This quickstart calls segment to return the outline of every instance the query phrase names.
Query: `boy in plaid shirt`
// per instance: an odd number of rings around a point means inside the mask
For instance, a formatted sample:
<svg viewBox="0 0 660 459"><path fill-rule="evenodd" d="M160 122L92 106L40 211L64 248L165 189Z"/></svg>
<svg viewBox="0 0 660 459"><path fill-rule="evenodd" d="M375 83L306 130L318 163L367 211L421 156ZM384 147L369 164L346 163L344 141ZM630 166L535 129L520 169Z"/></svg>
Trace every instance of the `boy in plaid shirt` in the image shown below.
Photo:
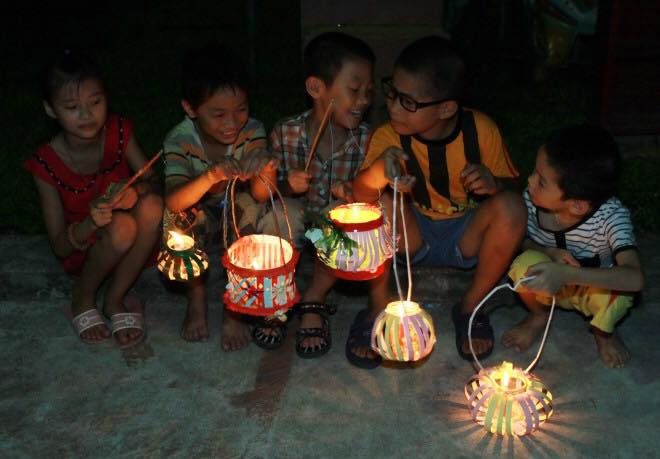
<svg viewBox="0 0 660 459"><path fill-rule="evenodd" d="M304 54L305 88L313 103L312 110L279 121L272 130L270 138L272 152L279 158L278 185L287 202L297 243L301 245L304 227L302 221L303 209L324 213L336 205L352 201L352 180L357 173L363 160L370 131L362 119L372 100L374 55L368 45L357 38L339 32L329 32L317 36L306 46ZM330 349L331 343L328 315L335 311L323 301L337 278L316 259L312 282L298 306L301 316L301 324L296 336L296 353L303 358L313 358L323 355ZM305 168L311 146L331 101L333 105L328 122L321 134L319 142L308 169Z"/></svg>

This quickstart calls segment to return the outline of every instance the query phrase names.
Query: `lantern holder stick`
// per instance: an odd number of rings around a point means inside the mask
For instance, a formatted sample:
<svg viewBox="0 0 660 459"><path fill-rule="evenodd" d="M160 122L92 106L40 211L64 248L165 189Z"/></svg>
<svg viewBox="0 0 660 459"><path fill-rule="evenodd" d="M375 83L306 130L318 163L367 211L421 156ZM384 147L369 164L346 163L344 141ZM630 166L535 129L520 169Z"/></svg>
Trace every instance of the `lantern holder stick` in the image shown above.
<svg viewBox="0 0 660 459"><path fill-rule="evenodd" d="M392 240L395 245L393 256L393 268L395 276L395 280L400 301L403 301L403 295L397 269L396 252L396 239L397 217L397 194L398 182L399 176L394 177L393 192L393 196ZM404 245L406 257L406 262L408 281L407 301L411 301L412 285L412 276L409 251L406 222L405 221L403 193L398 193L400 200L400 209L404 239Z"/></svg>
<svg viewBox="0 0 660 459"><path fill-rule="evenodd" d="M486 301L500 289L507 288L515 292L521 284L525 283L535 278L537 276L529 276L521 279L512 286L506 283L496 287L475 307L470 317L468 325L468 340L471 353L475 362L482 371L484 368L478 359L473 348L472 339L472 328L473 320L479 310L486 302ZM556 303L556 299L553 294L551 307L548 319L538 351L534 359L523 372L526 374L534 367L540 358L543 349L546 341L553 315Z"/></svg>
<svg viewBox="0 0 660 459"><path fill-rule="evenodd" d="M134 174L122 187L117 194L118 196L125 191L139 178L148 170L149 170L158 158L164 153L162 149L153 157Z"/></svg>
<svg viewBox="0 0 660 459"><path fill-rule="evenodd" d="M326 110L319 126L308 155L305 166L305 172L309 169L310 164L316 149L320 140L321 135L330 116L331 110L334 104L334 99L331 99Z"/></svg>

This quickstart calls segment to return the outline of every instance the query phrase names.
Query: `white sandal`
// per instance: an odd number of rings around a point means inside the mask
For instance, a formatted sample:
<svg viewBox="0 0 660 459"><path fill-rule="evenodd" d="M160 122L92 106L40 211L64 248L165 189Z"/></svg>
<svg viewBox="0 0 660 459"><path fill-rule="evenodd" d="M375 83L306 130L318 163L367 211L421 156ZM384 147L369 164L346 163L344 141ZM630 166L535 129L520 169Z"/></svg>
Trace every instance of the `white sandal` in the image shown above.
<svg viewBox="0 0 660 459"><path fill-rule="evenodd" d="M86 330L99 325L106 325L106 324L101 315L95 307L94 307L74 317L71 321L75 331L82 341L88 344L94 344L105 340L109 338L109 336L105 338L97 340L90 340L82 337L82 333Z"/></svg>
<svg viewBox="0 0 660 459"><path fill-rule="evenodd" d="M131 347L143 341L145 337L144 318L142 313L133 313L119 313L115 314L110 317L112 332L113 337L118 331L126 329L138 329L142 331L142 334L137 338L121 346L122 349Z"/></svg>

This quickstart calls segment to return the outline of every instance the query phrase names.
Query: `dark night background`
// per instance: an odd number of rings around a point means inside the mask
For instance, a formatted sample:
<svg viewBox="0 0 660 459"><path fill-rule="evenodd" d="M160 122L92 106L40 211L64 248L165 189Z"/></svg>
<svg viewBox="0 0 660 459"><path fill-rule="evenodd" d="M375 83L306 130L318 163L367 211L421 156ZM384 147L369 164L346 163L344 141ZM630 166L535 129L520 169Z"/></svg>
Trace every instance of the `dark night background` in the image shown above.
<svg viewBox="0 0 660 459"><path fill-rule="evenodd" d="M29 1L4 6L1 52L3 67L0 78L3 108L0 123L5 133L1 154L5 160L0 173L0 185L3 196L12 196L0 205L0 230L6 232L36 233L44 231L32 179L22 170L22 163L38 144L47 140L55 128L42 111L38 84L41 70L55 52L65 47L85 47L95 56L105 74L111 109L135 119L137 138L147 155L157 151L165 132L183 117L179 104L179 64L186 48L210 40L225 41L242 52L253 73L252 114L269 128L278 119L305 109L300 64L304 27L301 23L301 8L313 5L312 1L285 0L156 2L146 0L130 2L49 2L44 5ZM579 36L565 64L540 76L536 73L543 58L534 46L533 16L524 0L506 2L465 0L444 3L443 29L449 31L466 56L470 76L467 103L491 115L498 124L523 177L531 171L535 152L548 132L564 123L603 119L603 78L611 44L612 2L602 2L597 33L591 36ZM643 146L626 157L626 176L621 195L631 209L639 230L658 230L658 193L654 186L660 162L654 147ZM628 119L621 133L628 136L648 133L635 131Z"/></svg>

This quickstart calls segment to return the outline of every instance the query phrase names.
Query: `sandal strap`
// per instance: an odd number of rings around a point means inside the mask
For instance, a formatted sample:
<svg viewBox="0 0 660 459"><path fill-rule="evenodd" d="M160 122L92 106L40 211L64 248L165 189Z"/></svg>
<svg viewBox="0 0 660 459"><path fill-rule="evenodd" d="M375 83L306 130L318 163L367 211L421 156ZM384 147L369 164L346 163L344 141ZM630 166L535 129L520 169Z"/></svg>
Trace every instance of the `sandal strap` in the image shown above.
<svg viewBox="0 0 660 459"><path fill-rule="evenodd" d="M143 315L140 313L118 313L111 316L111 323L113 336L117 332L121 330L130 328L137 329L144 331L143 322Z"/></svg>
<svg viewBox="0 0 660 459"><path fill-rule="evenodd" d="M302 328L297 331L296 336L298 341L308 338L316 337L321 338L327 341L330 333L327 327L325 328Z"/></svg>
<svg viewBox="0 0 660 459"><path fill-rule="evenodd" d="M334 304L328 304L320 302L298 302L295 306L297 313L301 316L307 313L316 313L321 315L322 317L327 318L328 315L333 315L336 311L338 307Z"/></svg>
<svg viewBox="0 0 660 459"><path fill-rule="evenodd" d="M76 316L72 319L72 323L76 332L79 335L86 330L99 325L106 325L100 314L96 308L92 308Z"/></svg>
<svg viewBox="0 0 660 459"><path fill-rule="evenodd" d="M490 340L494 340L493 329L490 323L489 316L486 314L479 312L475 315L472 324L472 338ZM455 310L453 317L457 332L462 339L467 339L468 335L469 321L472 313L465 313Z"/></svg>

